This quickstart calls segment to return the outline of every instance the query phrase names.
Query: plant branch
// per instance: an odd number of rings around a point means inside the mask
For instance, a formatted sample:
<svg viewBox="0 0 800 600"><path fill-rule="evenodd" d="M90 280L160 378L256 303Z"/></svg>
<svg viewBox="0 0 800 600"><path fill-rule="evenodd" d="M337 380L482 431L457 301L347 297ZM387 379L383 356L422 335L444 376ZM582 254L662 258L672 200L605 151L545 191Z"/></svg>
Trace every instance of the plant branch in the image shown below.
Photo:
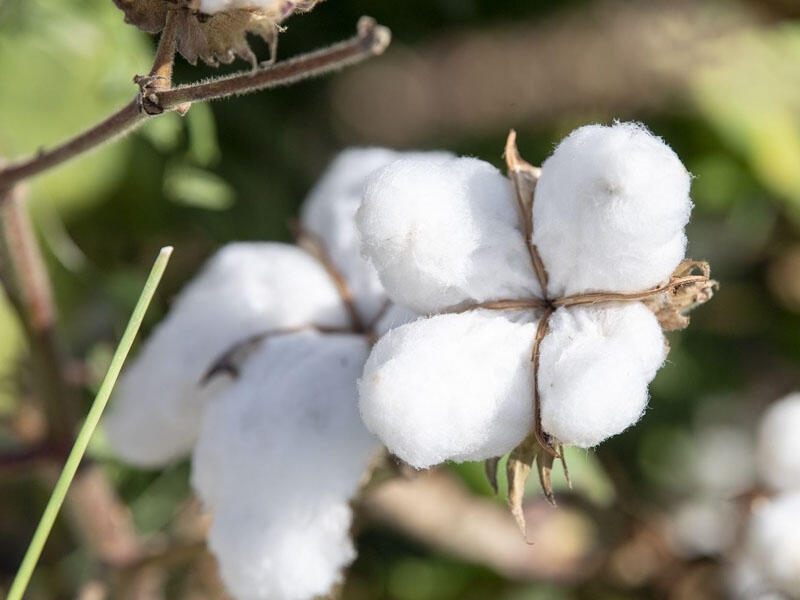
<svg viewBox="0 0 800 600"><path fill-rule="evenodd" d="M48 277L37 241L25 208L25 190L18 186L0 197L0 240L5 257L4 264L7 270L3 278L26 332L30 345L31 354L36 363L40 396L45 405L48 425L48 435L51 445L61 446L71 439L75 419L73 390L66 383L64 365L65 361L58 342L56 328L56 313Z"/></svg>
<svg viewBox="0 0 800 600"><path fill-rule="evenodd" d="M164 91L149 91L145 101L158 108L155 115L147 113L141 95L106 119L70 140L50 150L40 152L34 157L10 163L0 168L0 190L9 189L18 182L39 174L131 131L152 117L167 111L184 111L188 103L218 99L288 85L307 78L320 76L363 61L384 51L390 42L391 32L368 17L362 17L358 24L358 34L351 39L308 54L236 75L217 78L204 82L181 86ZM154 69L167 68L156 59ZM166 41L164 55L168 52ZM0 194L0 206L4 199Z"/></svg>

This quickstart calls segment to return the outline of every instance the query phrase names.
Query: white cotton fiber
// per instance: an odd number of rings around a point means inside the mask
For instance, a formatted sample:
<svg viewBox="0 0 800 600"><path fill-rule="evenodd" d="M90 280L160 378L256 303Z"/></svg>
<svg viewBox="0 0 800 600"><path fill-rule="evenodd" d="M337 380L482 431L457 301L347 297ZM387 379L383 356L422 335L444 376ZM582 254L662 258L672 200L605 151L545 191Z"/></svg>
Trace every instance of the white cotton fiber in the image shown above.
<svg viewBox="0 0 800 600"><path fill-rule="evenodd" d="M208 536L208 546L218 559L220 574L227 589L236 600L308 600L325 596L342 578L341 569L353 561L356 555L349 533L352 520L351 510L346 502L337 502L323 505L295 514L288 510L278 518L265 518L263 508L244 498L242 506L221 509L214 518Z"/></svg>
<svg viewBox="0 0 800 600"><path fill-rule="evenodd" d="M770 586L772 591L782 592L792 598L800 598L800 492L795 491L781 494L756 505L747 530L746 543L748 557L766 583Z"/></svg>
<svg viewBox="0 0 800 600"><path fill-rule="evenodd" d="M208 406L193 459L192 483L213 519L208 543L219 561L221 574L229 591L239 600L303 600L326 594L340 578L340 571L356 556L348 534L352 516L347 503L356 493L365 470L379 444L363 427L357 410L356 381L368 353L368 345L361 336L302 333L268 339L247 361L238 380Z"/></svg>
<svg viewBox="0 0 800 600"><path fill-rule="evenodd" d="M312 257L296 247L273 243L236 243L222 248L178 297L166 319L155 329L120 379L104 422L112 448L125 461L144 467L158 467L188 455L197 438L204 404L228 383L223 375L204 387L200 381L211 365L233 345L266 330L310 324L338 327L348 324L347 317L335 288L326 273Z"/></svg>
<svg viewBox="0 0 800 600"><path fill-rule="evenodd" d="M542 429L563 444L589 448L621 432L638 421L647 406L649 384L664 361L666 352L662 331L653 313L640 303L559 308L549 319L549 330L540 347L539 381Z"/></svg>
<svg viewBox="0 0 800 600"><path fill-rule="evenodd" d="M476 159L428 157L400 160L374 173L369 179L362 204L356 217L364 251L372 261L387 292L392 299L420 313L434 313L469 302L528 297L539 294L539 290L523 236L509 181L492 166Z"/></svg>
<svg viewBox="0 0 800 600"><path fill-rule="evenodd" d="M269 8L274 5L277 5L284 0L200 0L198 9L201 13L208 14L213 14L235 9L252 8Z"/></svg>
<svg viewBox="0 0 800 600"><path fill-rule="evenodd" d="M691 177L675 153L662 140L637 123L620 123L609 127L597 125L585 126L574 131L558 145L552 156L544 162L535 194L533 238L549 275L548 292L552 298L590 291L634 292L644 290L667 280L685 255L686 242L684 228L689 219L692 205L689 195Z"/></svg>
<svg viewBox="0 0 800 600"><path fill-rule="evenodd" d="M532 424L532 381L531 352L536 330L535 323L520 324L506 318L507 314L488 311L472 311L461 314L447 314L419 320L392 330L381 338L372 350L359 385L361 415L368 429L377 435L390 451L412 466L422 469L449 460L458 461L479 460L502 455L515 447L530 431Z"/></svg>
<svg viewBox="0 0 800 600"><path fill-rule="evenodd" d="M344 276L356 299L356 303L363 320L370 322L380 311L387 298L374 267L361 255L359 238L355 223L355 214L361 202L367 177L377 170L402 157L433 158L443 159L452 155L445 153L403 153L381 148L353 148L341 152L331 164L307 197L301 212L301 222L303 227L317 236L324 244L331 259Z"/></svg>
<svg viewBox="0 0 800 600"><path fill-rule="evenodd" d="M770 406L762 419L758 435L756 455L759 475L768 486L776 490L800 489L800 394L794 393Z"/></svg>

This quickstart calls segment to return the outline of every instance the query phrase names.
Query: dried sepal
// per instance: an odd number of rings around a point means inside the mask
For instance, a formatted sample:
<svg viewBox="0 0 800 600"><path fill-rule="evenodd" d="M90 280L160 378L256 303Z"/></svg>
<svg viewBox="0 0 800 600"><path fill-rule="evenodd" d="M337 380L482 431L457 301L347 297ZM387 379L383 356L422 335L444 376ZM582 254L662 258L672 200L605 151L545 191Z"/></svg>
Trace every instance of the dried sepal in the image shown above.
<svg viewBox="0 0 800 600"><path fill-rule="evenodd" d="M508 504L511 512L523 536L527 537L526 521L524 516L523 503L526 482L530 475L539 445L535 439L530 436L513 450L509 456L506 468L508 483Z"/></svg>
<svg viewBox="0 0 800 600"><path fill-rule="evenodd" d="M498 479L498 468L501 457L488 458L484 463L485 473L488 481L493 490L495 495L499 494Z"/></svg>
<svg viewBox="0 0 800 600"><path fill-rule="evenodd" d="M158 33L165 27L168 10L177 11L178 20L177 43L178 52L191 64L196 64L198 58L212 66L232 62L237 56L257 66L258 62L247 40L247 34L260 36L270 46L271 60L275 58L277 39L283 21L294 13L311 10L320 0L304 0L297 2L286 0L277 0L266 7L254 6L231 9L211 14L202 13L200 0L112 0L125 14L125 21L149 33Z"/></svg>
<svg viewBox="0 0 800 600"><path fill-rule="evenodd" d="M668 331L682 330L688 327L690 321L688 313L698 306L710 300L719 286L717 281L710 279L710 267L707 262L688 260L684 260L676 269L671 278L672 282L685 278L691 278L694 273L700 274L696 281L691 281L683 285L679 285L662 294L650 297L643 300L645 304L656 316L663 330Z"/></svg>

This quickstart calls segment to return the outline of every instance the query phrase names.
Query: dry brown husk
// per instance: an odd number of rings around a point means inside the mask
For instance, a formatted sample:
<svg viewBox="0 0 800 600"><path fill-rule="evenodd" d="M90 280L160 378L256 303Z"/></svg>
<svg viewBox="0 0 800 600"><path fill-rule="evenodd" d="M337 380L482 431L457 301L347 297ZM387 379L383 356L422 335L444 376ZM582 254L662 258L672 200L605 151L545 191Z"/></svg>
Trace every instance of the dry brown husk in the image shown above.
<svg viewBox="0 0 800 600"><path fill-rule="evenodd" d="M208 15L199 11L199 0L112 0L125 14L125 21L149 33L158 33L164 28L168 10L177 10L177 49L189 63L196 64L199 58L211 66L217 66L221 63L231 63L237 56L256 66L258 62L247 40L247 34L254 34L265 40L270 47L273 60L281 23L292 14L310 10L322 0L303 0L297 1L279 0L267 8L240 8Z"/></svg>

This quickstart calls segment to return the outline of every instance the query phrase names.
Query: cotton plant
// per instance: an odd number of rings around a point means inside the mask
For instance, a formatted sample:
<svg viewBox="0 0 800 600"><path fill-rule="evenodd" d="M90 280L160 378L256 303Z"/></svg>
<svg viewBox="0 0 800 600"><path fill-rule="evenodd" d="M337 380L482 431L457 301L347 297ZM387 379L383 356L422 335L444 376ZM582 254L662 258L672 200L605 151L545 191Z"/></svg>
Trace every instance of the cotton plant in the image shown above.
<svg viewBox="0 0 800 600"><path fill-rule="evenodd" d="M149 33L158 33L165 29L170 11L174 13L177 49L191 64L196 64L198 57L211 66L231 62L238 56L256 66L257 60L247 41L247 34L259 35L270 46L271 60L274 60L277 44L277 37L281 30L281 23L294 13L310 10L322 0L112 0L124 12L126 21Z"/></svg>
<svg viewBox="0 0 800 600"><path fill-rule="evenodd" d="M738 598L767 597L789 599L800 599L800 456L797 433L800 428L800 394L794 393L771 405L762 418L759 426L756 453L758 473L765 489L752 502L751 512L745 524L742 547L736 556L730 578L732 593Z"/></svg>
<svg viewBox="0 0 800 600"><path fill-rule="evenodd" d="M364 427L358 414L356 382L374 339L389 328L417 316L409 310L390 304L371 265L360 256L354 220L366 177L375 169L402 157L398 152L374 148L346 150L337 158L304 203L298 229L298 245L255 242L229 244L221 249L177 298L165 320L158 325L121 378L104 425L111 445L121 458L134 465L157 468L192 455L192 485L212 517L207 543L217 558L225 586L239 600L302 600L326 594L341 578L341 571L356 555L349 533L353 515L349 505L380 445Z"/></svg>
<svg viewBox="0 0 800 600"><path fill-rule="evenodd" d="M714 287L705 264L685 260L686 238L684 231L692 208L689 192L691 176L672 149L638 123L583 126L566 137L538 170L520 159L513 130L505 147L509 179L492 166L475 158L409 157L377 170L370 178L356 218L364 252L374 266L391 300L427 316L389 331L372 349L359 384L361 415L367 427L397 456L414 467L425 468L447 461L484 461L495 488L498 458L508 452L509 504L522 530L525 526L521 505L525 480L536 463L542 485L551 501L550 472L555 458L563 457L563 445L591 448L636 423L647 407L648 385L664 361L668 348L662 331L686 327L686 310L709 299Z"/></svg>

